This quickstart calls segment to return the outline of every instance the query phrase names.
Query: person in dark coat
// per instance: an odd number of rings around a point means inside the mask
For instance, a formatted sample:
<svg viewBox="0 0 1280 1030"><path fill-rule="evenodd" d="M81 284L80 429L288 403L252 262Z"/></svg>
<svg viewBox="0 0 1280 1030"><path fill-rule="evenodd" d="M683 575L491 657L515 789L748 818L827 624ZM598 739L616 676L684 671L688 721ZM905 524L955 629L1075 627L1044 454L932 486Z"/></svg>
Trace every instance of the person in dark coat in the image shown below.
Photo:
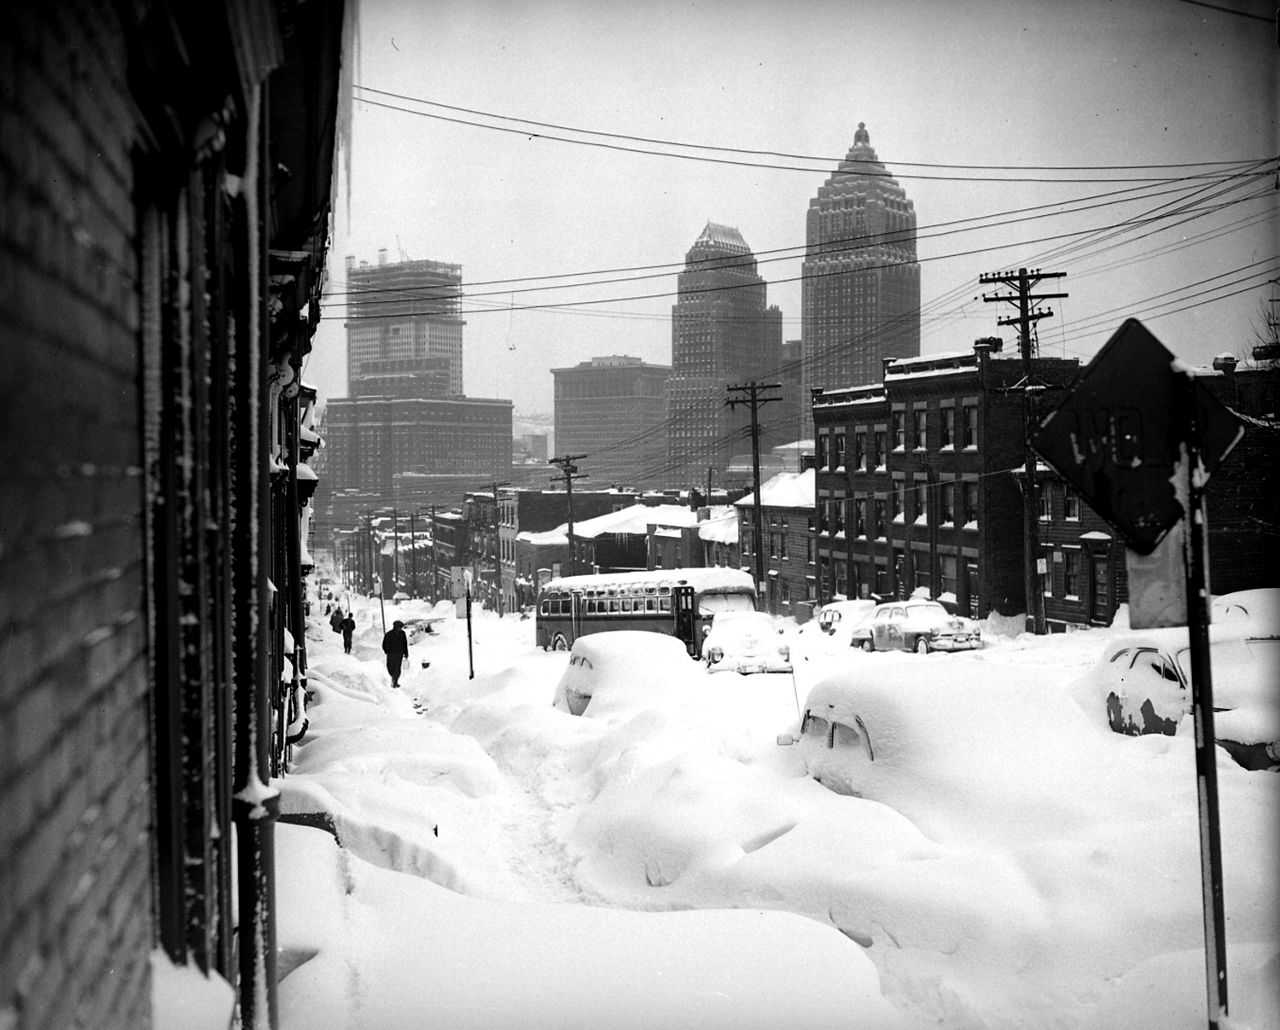
<svg viewBox="0 0 1280 1030"><path fill-rule="evenodd" d="M384 652L387 656L387 668L392 680L392 688L398 688L402 663L407 661L409 657L407 637L403 628L404 622L397 620L393 624L393 628L384 635L382 646Z"/></svg>
<svg viewBox="0 0 1280 1030"><path fill-rule="evenodd" d="M340 626L343 639L345 653L350 654L352 646L352 636L356 626L354 619L349 614L341 622Z"/></svg>
<svg viewBox="0 0 1280 1030"><path fill-rule="evenodd" d="M343 620L343 613L341 607L335 607L329 619L332 630L336 633L341 632L341 628Z"/></svg>

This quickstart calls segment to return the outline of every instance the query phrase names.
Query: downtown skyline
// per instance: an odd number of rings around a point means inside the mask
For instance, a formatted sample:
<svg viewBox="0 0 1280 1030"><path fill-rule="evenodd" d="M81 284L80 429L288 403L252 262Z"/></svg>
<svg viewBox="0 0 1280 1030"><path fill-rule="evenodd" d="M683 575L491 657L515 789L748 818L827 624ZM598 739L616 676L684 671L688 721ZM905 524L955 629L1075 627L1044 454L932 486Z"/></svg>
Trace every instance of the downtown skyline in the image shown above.
<svg viewBox="0 0 1280 1030"><path fill-rule="evenodd" d="M878 155L915 204L920 269L922 355L966 349L976 337L1013 334L995 324L1002 311L981 301L980 274L1024 265L1065 270L1064 299L1039 327L1041 353L1090 359L1125 317L1139 316L1181 359L1205 365L1220 351L1246 353L1277 271L1275 235L1276 74L1263 7L1241 4L1236 14L1172 1L1124 6L1085 2L1067 12L1037 4L864 6L856 22L838 5L810 3L811 18L781 18L752 3L731 19L717 3L690 12L665 4L586 17L574 3L511 11L481 2L426 22L411 4L365 3L348 154L352 175L339 185L329 299L306 376L327 397L342 396L342 263L346 254L449 261L463 265L469 395L512 398L518 415L551 410L552 369L619 352L662 365L671 361L670 312L685 249L707 221L735 225L750 240L787 340L800 337L805 210L866 122ZM546 123L512 122L479 111Z"/></svg>

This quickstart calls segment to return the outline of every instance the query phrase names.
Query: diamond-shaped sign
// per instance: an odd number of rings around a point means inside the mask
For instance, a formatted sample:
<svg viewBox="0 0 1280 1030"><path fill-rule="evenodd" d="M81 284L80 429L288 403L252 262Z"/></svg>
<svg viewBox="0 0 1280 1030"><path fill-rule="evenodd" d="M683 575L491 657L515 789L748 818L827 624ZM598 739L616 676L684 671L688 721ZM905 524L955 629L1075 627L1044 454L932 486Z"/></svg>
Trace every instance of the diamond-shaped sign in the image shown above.
<svg viewBox="0 0 1280 1030"><path fill-rule="evenodd" d="M1195 437L1207 479L1244 433L1239 419L1190 374L1178 368L1175 357L1137 320L1128 318L1087 366L1078 382L1057 409L1044 418L1030 443L1060 475L1078 489L1091 506L1123 536L1129 547L1140 554L1151 554L1161 538L1184 516L1175 471L1183 457L1183 444Z"/></svg>

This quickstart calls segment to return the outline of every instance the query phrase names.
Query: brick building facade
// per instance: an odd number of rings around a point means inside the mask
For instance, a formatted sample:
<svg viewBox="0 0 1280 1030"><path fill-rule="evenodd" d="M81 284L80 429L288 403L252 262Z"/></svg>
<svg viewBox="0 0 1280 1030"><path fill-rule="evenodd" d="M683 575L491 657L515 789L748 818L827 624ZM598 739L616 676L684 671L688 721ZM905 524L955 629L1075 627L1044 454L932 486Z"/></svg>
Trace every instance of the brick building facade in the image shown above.
<svg viewBox="0 0 1280 1030"><path fill-rule="evenodd" d="M0 685L0 1025L12 1030L52 1027L143 1028L153 1024L150 960L154 949L234 985L245 1024L274 1024L275 956L270 777L285 741L274 735L305 676L305 651L284 651L285 629L301 642L300 426L308 399L297 378L318 314L344 31L341 0L307 4L5 4L0 20L0 353ZM233 799L247 790L265 801L253 807Z"/></svg>
<svg viewBox="0 0 1280 1030"><path fill-rule="evenodd" d="M993 611L1006 615L1026 610L1023 570L1023 499L1016 472L1024 464L1021 361L992 352L992 341L982 340L971 352L886 362L883 383L814 393L818 602L843 597L906 596L920 586L958 610L981 617ZM1036 358L1032 375L1047 387L1041 394L1049 405L1079 370L1072 359Z"/></svg>

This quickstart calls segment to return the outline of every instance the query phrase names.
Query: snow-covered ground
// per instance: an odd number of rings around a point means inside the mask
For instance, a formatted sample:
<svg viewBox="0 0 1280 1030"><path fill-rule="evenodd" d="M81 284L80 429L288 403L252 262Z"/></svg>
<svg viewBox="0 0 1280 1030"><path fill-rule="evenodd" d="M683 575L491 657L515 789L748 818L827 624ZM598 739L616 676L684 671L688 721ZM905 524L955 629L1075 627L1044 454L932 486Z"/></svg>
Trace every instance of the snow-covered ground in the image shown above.
<svg viewBox="0 0 1280 1030"><path fill-rule="evenodd" d="M348 656L318 608L309 632L311 727L280 787L285 813L329 813L338 834L285 823L277 828L283 1030L336 1027L1087 1027L1164 1028L1205 1026L1204 953L1193 747L1189 736L1120 738L1073 702L1068 688L1097 660L1108 631L994 638L976 655L885 655L833 648L823 634L788 628L796 676L711 676L691 660L687 676L637 667L606 677L582 718L551 705L569 656L535 649L532 621L473 609L475 679L470 678L465 621L449 618L412 642L410 668L394 691L382 664L379 602L356 598L356 645ZM777 736L798 730L798 706L816 683L835 674L909 667L928 683L954 685L956 706L964 705L965 683L1021 681L1044 692L1047 725L1023 710L976 733L957 707L951 744L913 753L908 735L865 797L836 795L807 775L805 746L779 746ZM1280 1030L1280 891L1275 774L1242 771L1219 752L1231 1025ZM386 620L426 616L425 602L386 606Z"/></svg>

